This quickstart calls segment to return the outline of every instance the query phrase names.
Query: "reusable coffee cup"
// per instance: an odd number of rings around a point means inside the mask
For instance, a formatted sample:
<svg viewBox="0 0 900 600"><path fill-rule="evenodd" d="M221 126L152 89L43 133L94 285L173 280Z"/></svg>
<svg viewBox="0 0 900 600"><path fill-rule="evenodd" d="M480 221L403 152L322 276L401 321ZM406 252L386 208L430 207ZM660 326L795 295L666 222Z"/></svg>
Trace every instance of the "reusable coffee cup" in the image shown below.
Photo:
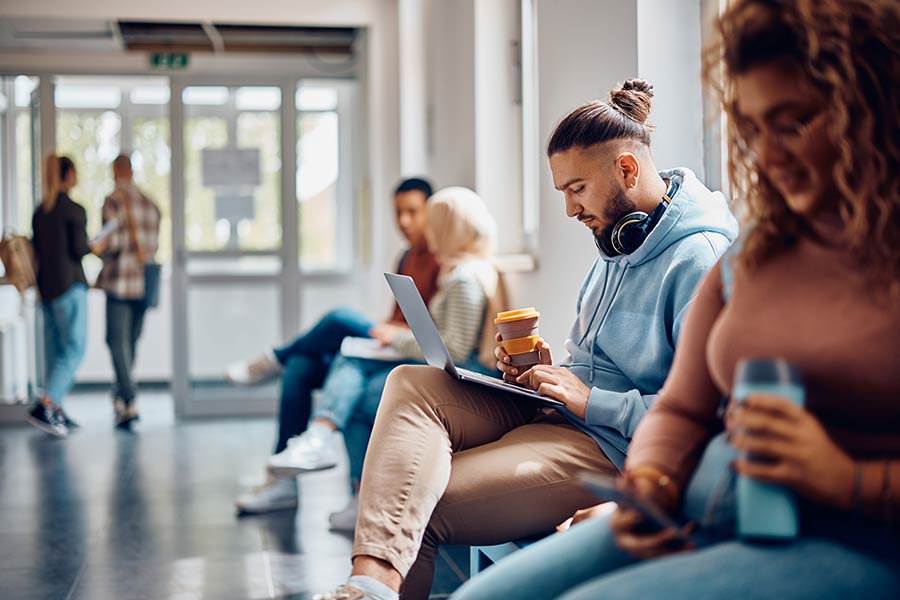
<svg viewBox="0 0 900 600"><path fill-rule="evenodd" d="M766 483L742 475L737 478L736 488L737 510L737 533L739 537L747 539L790 540L796 538L799 528L798 509L794 493L784 486ZM737 364L732 394L732 399L739 404L752 394L761 393L783 397L803 407L805 399L805 388L799 370L788 362L778 358L755 358L742 360ZM749 460L754 460L754 455L748 455Z"/></svg>
<svg viewBox="0 0 900 600"><path fill-rule="evenodd" d="M536 347L540 337L538 329L538 322L540 314L533 306L528 308L513 310L498 313L494 322L500 333L502 346L510 357L510 364L523 371L540 362L540 353Z"/></svg>

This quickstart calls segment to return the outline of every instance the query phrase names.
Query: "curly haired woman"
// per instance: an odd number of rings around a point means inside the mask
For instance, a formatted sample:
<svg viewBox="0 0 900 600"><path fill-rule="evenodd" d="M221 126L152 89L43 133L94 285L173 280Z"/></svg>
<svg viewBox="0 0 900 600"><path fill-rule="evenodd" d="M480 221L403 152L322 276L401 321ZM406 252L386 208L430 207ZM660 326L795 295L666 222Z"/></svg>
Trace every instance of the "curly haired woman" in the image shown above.
<svg viewBox="0 0 900 600"><path fill-rule="evenodd" d="M572 520L581 524L517 553L466 584L454 598L465 600L494 598L582 600L628 598L900 598L900 536L896 527L900 506L900 179L900 3L886 0L737 0L719 21L720 40L707 57L707 72L723 67L721 93L729 119L730 172L745 205L745 235L702 283L687 319L671 371L658 400L633 437L621 484L631 493L672 515L694 520L690 527L649 532L639 513L627 507L581 511ZM801 534L789 544L756 543L735 537L734 474L788 487L799 497ZM777 396L755 394L720 417L718 407L733 385L735 366L741 358L780 355L798 367L804 376L808 403L805 409Z"/></svg>

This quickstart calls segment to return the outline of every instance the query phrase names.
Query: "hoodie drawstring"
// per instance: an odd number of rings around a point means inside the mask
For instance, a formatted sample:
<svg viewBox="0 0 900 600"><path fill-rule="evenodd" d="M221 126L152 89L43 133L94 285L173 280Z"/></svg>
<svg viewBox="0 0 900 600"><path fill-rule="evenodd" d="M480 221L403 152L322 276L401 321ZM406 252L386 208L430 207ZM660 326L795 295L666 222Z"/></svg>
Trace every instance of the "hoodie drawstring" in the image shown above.
<svg viewBox="0 0 900 600"><path fill-rule="evenodd" d="M594 367L595 349L600 330L609 314L612 304L616 297L627 272L629 266L626 262L620 278L616 281L616 286L612 293L610 302L608 303L604 313L594 333L594 335L590 345L590 359L589 384L593 384L594 372Z"/></svg>

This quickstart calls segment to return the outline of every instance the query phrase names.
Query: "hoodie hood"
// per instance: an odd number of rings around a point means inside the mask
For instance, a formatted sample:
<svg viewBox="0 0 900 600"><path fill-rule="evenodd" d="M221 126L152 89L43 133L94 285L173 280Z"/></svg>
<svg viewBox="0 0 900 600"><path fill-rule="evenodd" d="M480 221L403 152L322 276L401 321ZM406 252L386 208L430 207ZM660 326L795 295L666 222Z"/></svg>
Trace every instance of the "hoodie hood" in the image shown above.
<svg viewBox="0 0 900 600"><path fill-rule="evenodd" d="M722 193L709 190L689 168L676 168L658 173L663 179L674 180L678 187L662 217L639 248L630 254L613 257L601 255L604 260L634 266L642 264L659 256L670 246L691 235L702 232L720 234L732 241L737 237L738 224L728 207L726 199Z"/></svg>

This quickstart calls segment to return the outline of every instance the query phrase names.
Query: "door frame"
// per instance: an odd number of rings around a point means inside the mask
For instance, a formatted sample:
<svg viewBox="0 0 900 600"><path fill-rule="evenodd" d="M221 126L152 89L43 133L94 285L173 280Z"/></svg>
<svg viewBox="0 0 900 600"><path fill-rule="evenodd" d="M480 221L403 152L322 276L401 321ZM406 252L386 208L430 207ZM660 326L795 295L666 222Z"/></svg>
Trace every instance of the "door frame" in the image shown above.
<svg viewBox="0 0 900 600"><path fill-rule="evenodd" d="M192 282L209 285L226 285L234 283L243 286L279 284L279 330L283 338L298 330L300 311L299 231L296 226L298 215L296 196L296 116L295 95L298 77L255 76L171 75L170 80L171 91L169 103L171 164L181 166L178 173L173 167L171 182L173 251L171 284L172 308L172 392L176 417L227 416L274 413L277 399L273 396L271 387L246 389L217 387L210 391L193 387L191 379L189 314L187 301ZM184 127L185 117L182 93L187 86L272 86L280 88L282 98L280 111L281 195L281 247L273 251L188 252L186 245L186 207L184 173ZM279 256L281 265L279 274L245 275L209 274L191 276L188 272L188 259L212 254L219 256Z"/></svg>

